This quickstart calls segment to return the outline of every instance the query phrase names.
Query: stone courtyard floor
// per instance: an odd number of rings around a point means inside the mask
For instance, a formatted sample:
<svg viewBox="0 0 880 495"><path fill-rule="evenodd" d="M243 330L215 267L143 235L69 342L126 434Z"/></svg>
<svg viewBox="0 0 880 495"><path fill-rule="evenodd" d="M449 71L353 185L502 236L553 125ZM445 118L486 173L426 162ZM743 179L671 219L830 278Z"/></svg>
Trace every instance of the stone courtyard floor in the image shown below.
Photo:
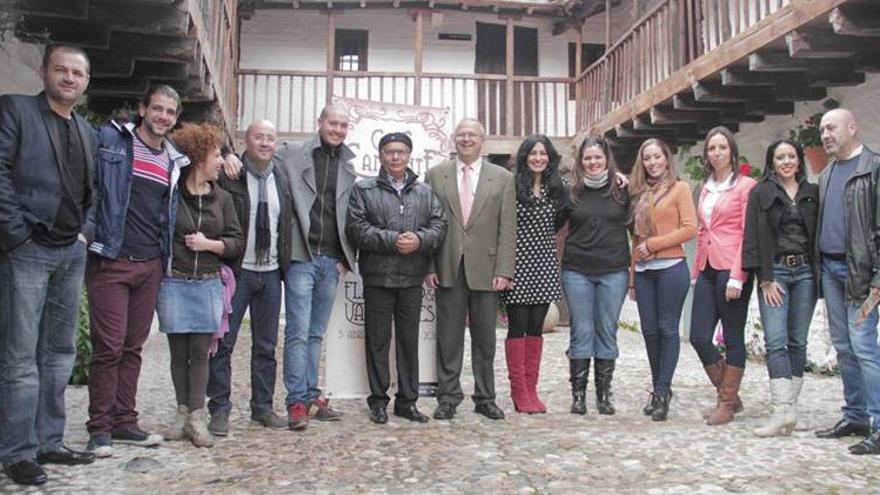
<svg viewBox="0 0 880 495"><path fill-rule="evenodd" d="M850 455L845 448L859 439L819 440L809 431L797 431L789 438L759 439L750 434L768 411L769 392L766 371L762 364L748 363L742 394L746 409L732 424L713 428L703 424L699 411L715 399L693 350L684 343L674 385L675 394L668 422L655 424L639 412L646 401L649 372L640 334L622 329L619 334L621 354L613 387L616 416L599 416L591 399L586 417L569 415L568 365L563 353L569 340L565 328L547 335L540 390L550 412L532 416L515 413L509 398L503 350L504 331L499 328L496 373L498 404L508 413L507 421L494 422L473 413L469 402L462 403L454 420L417 425L393 416L385 427L369 423L364 400L334 400L334 407L347 413L340 423L312 422L305 432L268 430L249 422L249 331L242 330L234 361L232 433L211 449L197 449L185 442L167 442L155 450L116 445L114 457L79 468L49 467L50 483L25 491L0 474L0 493L270 493L656 493L880 493L880 456L860 457ZM174 411L165 337L154 333L146 344L139 400L142 427L157 429ZM800 407L802 424L811 428L830 426L838 419L842 395L840 378L807 375ZM68 391L68 443L81 449L86 441L87 389L73 386ZM137 457L157 460L159 465L146 474L124 470L126 463ZM466 361L463 383L466 393L472 389L472 376ZM638 321L631 303L627 302L622 320ZM430 415L436 403L430 398L419 401L422 411ZM279 378L276 408L281 413L282 384ZM591 379L587 398L594 398Z"/></svg>

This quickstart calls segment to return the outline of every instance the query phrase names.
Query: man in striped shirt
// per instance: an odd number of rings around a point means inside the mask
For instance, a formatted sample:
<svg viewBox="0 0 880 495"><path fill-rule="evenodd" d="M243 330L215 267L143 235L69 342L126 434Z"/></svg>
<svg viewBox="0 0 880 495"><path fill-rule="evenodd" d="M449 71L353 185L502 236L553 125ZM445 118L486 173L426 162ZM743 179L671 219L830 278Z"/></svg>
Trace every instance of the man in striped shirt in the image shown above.
<svg viewBox="0 0 880 495"><path fill-rule="evenodd" d="M177 175L188 161L165 136L175 125L181 109L180 95L170 86L160 85L150 89L140 103L138 125L110 122L99 131L99 159L96 164L98 199L89 216L95 227L95 237L89 248L91 253L87 268L86 281L90 302L91 338L94 349L89 382L89 419L86 426L91 436L87 447L99 457L112 456L112 443L124 443L150 447L159 445L163 438L139 428L135 406L142 347L149 334L163 272L163 261L168 250L170 232L169 219L174 217Z"/></svg>

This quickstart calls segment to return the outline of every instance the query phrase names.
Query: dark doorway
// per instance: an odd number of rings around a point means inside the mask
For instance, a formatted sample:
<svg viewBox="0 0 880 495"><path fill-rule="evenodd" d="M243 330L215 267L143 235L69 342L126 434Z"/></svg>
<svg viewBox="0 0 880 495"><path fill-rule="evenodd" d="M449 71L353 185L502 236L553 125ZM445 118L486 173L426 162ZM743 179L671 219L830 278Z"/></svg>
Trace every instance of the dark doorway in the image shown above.
<svg viewBox="0 0 880 495"><path fill-rule="evenodd" d="M477 84L478 119L486 126L487 134L500 135L506 134L507 118L514 118L514 135L522 135L534 133L534 115L537 115L537 85L531 82L514 84L514 115L510 116L506 115L507 88L505 77L489 80L480 80ZM506 75L506 25L476 22L475 74ZM514 76L538 76L538 33L536 28L514 27Z"/></svg>

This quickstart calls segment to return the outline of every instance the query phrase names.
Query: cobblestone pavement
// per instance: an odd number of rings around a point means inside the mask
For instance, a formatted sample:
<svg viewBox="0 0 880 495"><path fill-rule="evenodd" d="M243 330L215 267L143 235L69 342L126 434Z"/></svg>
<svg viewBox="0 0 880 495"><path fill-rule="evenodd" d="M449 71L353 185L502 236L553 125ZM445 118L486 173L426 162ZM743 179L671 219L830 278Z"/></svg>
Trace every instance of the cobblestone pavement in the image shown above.
<svg viewBox="0 0 880 495"><path fill-rule="evenodd" d="M768 411L769 392L765 367L749 362L742 394L747 409L731 425L705 427L698 411L715 399L693 350L684 343L674 386L675 395L667 423L653 423L639 412L646 399L649 373L640 334L622 329L619 335L621 354L614 383L615 416L599 416L591 399L586 417L569 415L568 368L564 353L569 337L565 329L547 335L540 390L549 408L548 415L516 415L509 398L503 351L503 330L499 330L496 375L499 405L508 413L508 420L496 423L473 413L469 402L462 403L454 420L417 425L393 416L385 427L369 423L364 400L337 400L333 405L347 414L339 423L312 422L306 432L270 431L250 422L248 407L249 332L242 332L235 355L232 433L211 449L197 449L185 442L167 442L157 450L116 445L114 457L78 469L49 466L50 482L28 492L177 493L695 493L880 493L880 457L859 457L848 454L846 447L858 439L819 440L809 431L796 431L791 438L757 439L750 432ZM165 337L154 333L147 342L139 401L142 426L155 429L171 416L174 408ZM811 428L830 425L837 421L842 397L840 379L811 375L806 378L801 405L801 423ZM68 442L75 447L84 447L87 389L73 386L68 390ZM155 459L162 465L147 474L124 471L123 466L136 457ZM23 492L0 475L0 493ZM638 320L629 301L621 318L632 323ZM466 392L473 389L467 361L462 381ZM423 412L432 413L435 403L429 398L418 402ZM587 396L593 398L592 379ZM283 397L280 379L277 398Z"/></svg>

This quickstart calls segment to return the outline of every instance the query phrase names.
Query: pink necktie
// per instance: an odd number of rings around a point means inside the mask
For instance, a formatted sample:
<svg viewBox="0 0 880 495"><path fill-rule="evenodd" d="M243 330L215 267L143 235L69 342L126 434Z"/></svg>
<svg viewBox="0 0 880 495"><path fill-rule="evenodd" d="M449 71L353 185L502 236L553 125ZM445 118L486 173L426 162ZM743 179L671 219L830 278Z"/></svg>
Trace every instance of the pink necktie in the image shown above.
<svg viewBox="0 0 880 495"><path fill-rule="evenodd" d="M462 168L462 175L461 186L459 192L460 197L462 214L465 225L467 224L469 219L473 202L473 195L470 175L471 167L472 166L466 165Z"/></svg>

